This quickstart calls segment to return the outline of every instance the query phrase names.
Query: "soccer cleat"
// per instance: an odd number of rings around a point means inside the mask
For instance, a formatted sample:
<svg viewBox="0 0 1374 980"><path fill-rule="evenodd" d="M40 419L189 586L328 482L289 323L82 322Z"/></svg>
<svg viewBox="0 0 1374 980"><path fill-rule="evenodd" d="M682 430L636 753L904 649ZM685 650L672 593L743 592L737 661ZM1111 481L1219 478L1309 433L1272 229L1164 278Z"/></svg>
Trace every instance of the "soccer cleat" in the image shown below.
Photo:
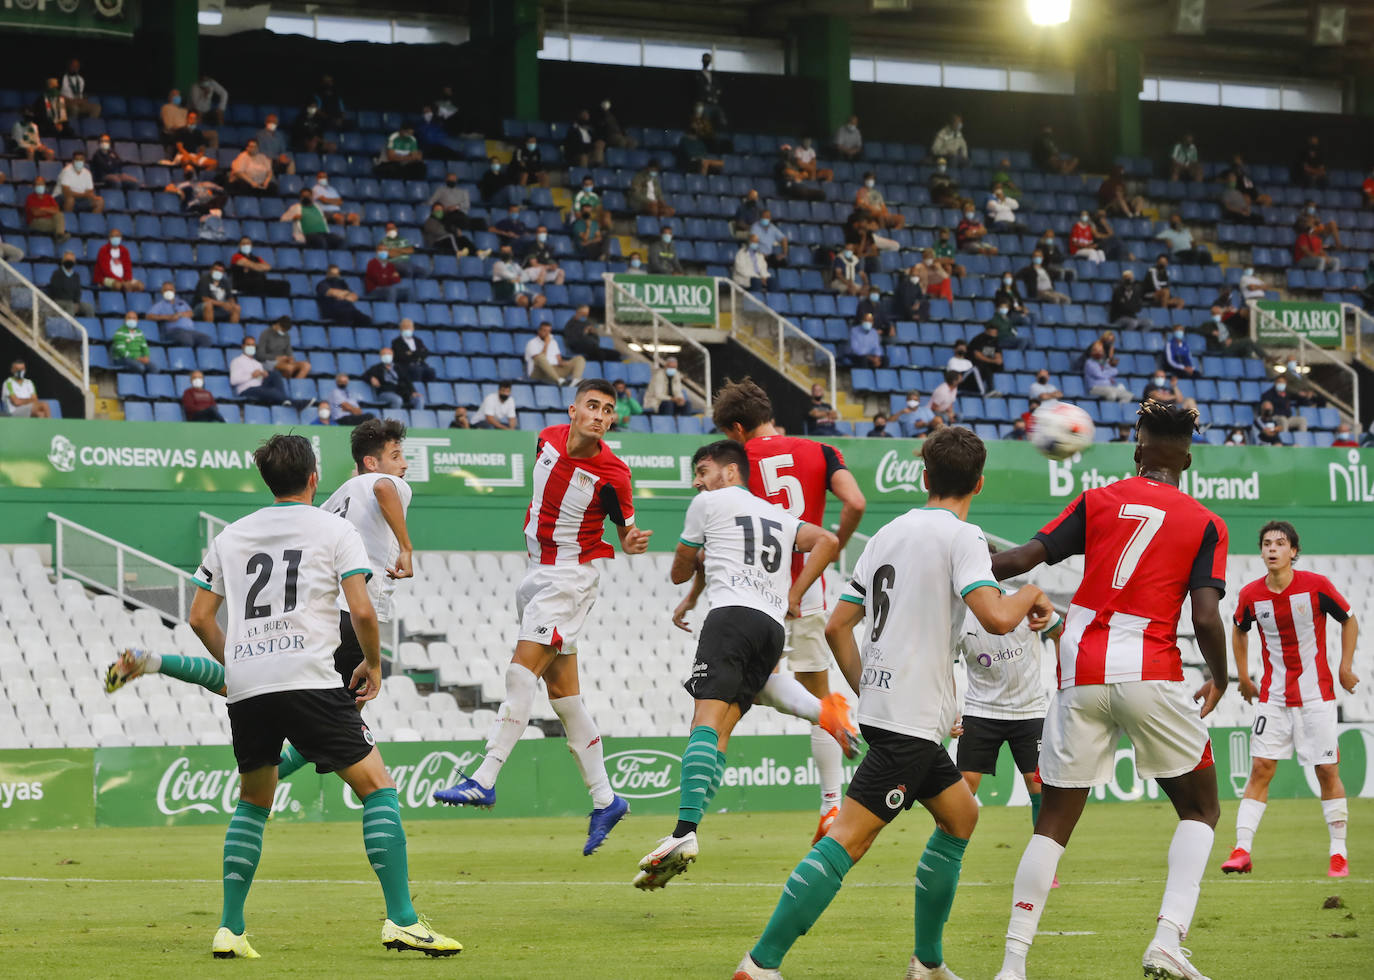
<svg viewBox="0 0 1374 980"><path fill-rule="evenodd" d="M441 934L432 928L423 916L413 925L401 927L388 918L384 923L382 930L382 942L385 948L401 951L417 951L433 957L451 956L461 952L463 948L462 944L456 940Z"/></svg>
<svg viewBox="0 0 1374 980"><path fill-rule="evenodd" d="M1192 953L1184 947L1166 947L1153 942L1147 949L1143 958L1143 976L1152 980L1209 980L1189 962Z"/></svg>
<svg viewBox="0 0 1374 980"><path fill-rule="evenodd" d="M944 962L933 968L925 966L917 957L913 956L905 976L905 980L961 980L948 967Z"/></svg>
<svg viewBox="0 0 1374 980"><path fill-rule="evenodd" d="M119 653L116 661L107 668L105 675L105 693L112 693L143 674L147 656L146 652L132 648L126 648Z"/></svg>
<svg viewBox="0 0 1374 980"><path fill-rule="evenodd" d="M859 754L860 742L858 732L850 719L848 700L839 692L833 692L820 700L819 726L832 735L840 745L846 758L854 758Z"/></svg>
<svg viewBox="0 0 1374 980"><path fill-rule="evenodd" d="M643 858L639 864L640 871L633 880L634 886L643 890L652 890L664 887L672 878L684 872L698 857L698 842L695 832L690 832L681 838L670 836L663 838L657 847Z"/></svg>
<svg viewBox="0 0 1374 980"><path fill-rule="evenodd" d="M464 778L461 782L449 788L437 790L432 795L439 802L455 806L475 806L481 808L491 808L497 803L494 788L483 787L472 778Z"/></svg>
<svg viewBox="0 0 1374 980"><path fill-rule="evenodd" d="M820 817L817 830L813 838L812 842L813 846L826 836L838 815L839 809L836 805L828 810Z"/></svg>
<svg viewBox="0 0 1374 980"><path fill-rule="evenodd" d="M1348 877L1348 863L1347 858L1343 855L1332 855L1330 858L1328 876L1334 878L1341 878Z"/></svg>
<svg viewBox="0 0 1374 980"><path fill-rule="evenodd" d="M628 802L616 794L610 804L603 808L593 810L590 815L587 839L583 851L583 856L589 856L601 846L611 831L630 810Z"/></svg>
<svg viewBox="0 0 1374 980"><path fill-rule="evenodd" d="M1249 852L1237 846L1228 858L1221 866L1221 870L1225 873L1250 873L1252 869L1252 864Z"/></svg>
<svg viewBox="0 0 1374 980"><path fill-rule="evenodd" d="M746 954L733 975L732 980L784 980L779 970L775 968L766 968L758 965L752 958L751 954Z"/></svg>
<svg viewBox="0 0 1374 980"><path fill-rule="evenodd" d="M217 931L212 942L212 953L215 958L242 958L249 959L260 958L260 954L255 951L248 942L245 934L235 934L226 927L220 927Z"/></svg>

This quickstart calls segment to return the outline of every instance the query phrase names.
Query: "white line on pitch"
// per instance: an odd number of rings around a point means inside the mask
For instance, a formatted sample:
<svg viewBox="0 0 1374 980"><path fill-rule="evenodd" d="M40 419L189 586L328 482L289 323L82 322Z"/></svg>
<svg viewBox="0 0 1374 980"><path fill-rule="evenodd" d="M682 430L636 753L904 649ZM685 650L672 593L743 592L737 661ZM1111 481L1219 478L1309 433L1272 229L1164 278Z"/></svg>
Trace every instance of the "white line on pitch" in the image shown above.
<svg viewBox="0 0 1374 980"><path fill-rule="evenodd" d="M629 884L629 878L624 880L606 881L563 880L527 881L477 880L465 881L412 879L411 886L468 887L492 886L497 887L619 887ZM220 879L116 878L13 876L0 876L0 881L35 883L148 884L183 884L190 885L221 884ZM341 885L376 886L376 879L272 879L255 877L256 884L307 885ZM717 882L683 881L679 879L674 888L778 888L781 882ZM1323 879L1250 879L1237 880L1227 887L1287 886L1317 883ZM1067 881L1065 886L1128 887L1156 883L1151 880L1118 880L1107 881ZM910 882L847 882L844 888L911 888ZM959 887L1010 887L1010 882L966 881L959 882ZM1345 884L1372 884L1374 879L1346 878Z"/></svg>

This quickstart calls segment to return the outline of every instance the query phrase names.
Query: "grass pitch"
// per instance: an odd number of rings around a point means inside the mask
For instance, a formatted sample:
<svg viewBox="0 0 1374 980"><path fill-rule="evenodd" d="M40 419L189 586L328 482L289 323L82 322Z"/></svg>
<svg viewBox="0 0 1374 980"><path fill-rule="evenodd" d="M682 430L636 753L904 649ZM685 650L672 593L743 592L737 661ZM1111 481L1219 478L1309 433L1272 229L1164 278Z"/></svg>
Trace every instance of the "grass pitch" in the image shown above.
<svg viewBox="0 0 1374 980"><path fill-rule="evenodd" d="M810 814L710 814L703 826L700 862L661 892L643 894L629 886L639 857L671 828L671 818L630 815L596 856L581 857L586 821L566 819L411 821L408 826L412 888L418 910L467 947L460 956L443 960L386 951L379 943L382 895L364 859L358 824L270 825L246 920L260 961L213 961L208 948L218 922L221 828L0 832L0 975L11 977L395 976L509 978L726 978L762 930L788 873L808 848L815 821ZM1226 804L1188 946L1211 978L1365 978L1374 976L1374 853L1366 846L1374 802L1352 800L1352 878L1326 879L1326 834L1318 803L1309 801L1272 801L1258 836L1254 875L1225 877L1216 869L1232 845L1235 804ZM1166 804L1090 805L1058 873L1063 887L1052 893L1029 964L1035 980L1140 977L1140 956L1153 931L1174 817ZM852 872L828 911L783 964L788 978L899 978L911 954L914 865L932 826L920 810L900 817ZM962 882L945 936L946 959L965 980L988 980L999 967L1012 878L1030 827L1027 809L986 808L965 859ZM1339 896L1344 907L1323 909L1328 896Z"/></svg>

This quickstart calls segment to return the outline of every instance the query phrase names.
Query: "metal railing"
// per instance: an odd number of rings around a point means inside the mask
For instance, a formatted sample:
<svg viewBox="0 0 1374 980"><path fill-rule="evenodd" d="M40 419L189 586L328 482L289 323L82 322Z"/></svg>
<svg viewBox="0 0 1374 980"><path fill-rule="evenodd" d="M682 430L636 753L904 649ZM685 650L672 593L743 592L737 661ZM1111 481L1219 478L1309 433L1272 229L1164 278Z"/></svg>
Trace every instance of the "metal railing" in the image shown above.
<svg viewBox="0 0 1374 980"><path fill-rule="evenodd" d="M198 516L204 532L205 549L208 551L214 539L230 522L204 511L200 511Z"/></svg>
<svg viewBox="0 0 1374 980"><path fill-rule="evenodd" d="M1348 332L1353 336L1355 356L1363 360L1367 356L1374 361L1374 316L1361 307L1350 303L1342 303L1343 319L1348 325Z"/></svg>
<svg viewBox="0 0 1374 980"><path fill-rule="evenodd" d="M1252 299L1250 305L1251 337L1258 338L1262 323L1270 334L1282 335L1295 353L1290 359L1296 361L1308 384L1325 397L1338 409L1357 421L1361 419L1359 381L1357 373L1348 363L1285 325L1282 320L1271 312L1260 309ZM1314 364L1322 368L1324 377L1337 379L1349 386L1345 392L1340 392L1330 383L1321 383L1311 375L1311 369Z"/></svg>
<svg viewBox="0 0 1374 980"><path fill-rule="evenodd" d="M117 597L128 604L155 611L167 619L185 623L197 587L189 574L171 565L49 511L47 516L55 525L54 567L58 577L72 578L100 591Z"/></svg>
<svg viewBox="0 0 1374 980"><path fill-rule="evenodd" d="M689 382L689 387L700 385L699 397L704 401L706 413L710 413L713 395L711 357L708 349L681 327L667 319L618 282L613 273L604 273L606 325L627 343L643 344L645 333L652 348L648 353L653 364L657 366L661 359L660 349L666 335L674 344L691 349L700 360L700 381L696 380L690 367L680 363L684 379ZM623 323L615 316L618 305L633 309L646 316L646 322Z"/></svg>
<svg viewBox="0 0 1374 980"><path fill-rule="evenodd" d="M779 373L801 386L810 389L813 366L820 366L828 379L828 400L831 405L837 404L837 368L834 354L824 346L730 278L716 277L717 286L728 290L731 315L731 335L738 340L746 321L750 323L752 336L767 345L773 365Z"/></svg>
<svg viewBox="0 0 1374 980"><path fill-rule="evenodd" d="M48 361L82 392L85 418L93 415L94 397L90 389L90 343L88 331L79 321L62 309L36 285L5 260L0 259L0 288L7 296L10 328ZM79 344L79 356L75 356L56 346L53 340L68 340ZM48 325L50 319L61 322L62 332L53 334ZM27 306L16 299L27 296Z"/></svg>

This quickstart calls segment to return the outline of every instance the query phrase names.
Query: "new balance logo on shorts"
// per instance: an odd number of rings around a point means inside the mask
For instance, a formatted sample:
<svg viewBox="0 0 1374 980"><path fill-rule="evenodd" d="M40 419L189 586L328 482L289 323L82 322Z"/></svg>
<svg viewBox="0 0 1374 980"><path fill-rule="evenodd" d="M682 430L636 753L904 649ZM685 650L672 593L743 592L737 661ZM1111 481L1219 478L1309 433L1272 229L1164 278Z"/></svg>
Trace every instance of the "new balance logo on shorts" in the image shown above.
<svg viewBox="0 0 1374 980"><path fill-rule="evenodd" d="M535 629L535 634L542 636L548 634L550 631L550 627L542 626Z"/></svg>

